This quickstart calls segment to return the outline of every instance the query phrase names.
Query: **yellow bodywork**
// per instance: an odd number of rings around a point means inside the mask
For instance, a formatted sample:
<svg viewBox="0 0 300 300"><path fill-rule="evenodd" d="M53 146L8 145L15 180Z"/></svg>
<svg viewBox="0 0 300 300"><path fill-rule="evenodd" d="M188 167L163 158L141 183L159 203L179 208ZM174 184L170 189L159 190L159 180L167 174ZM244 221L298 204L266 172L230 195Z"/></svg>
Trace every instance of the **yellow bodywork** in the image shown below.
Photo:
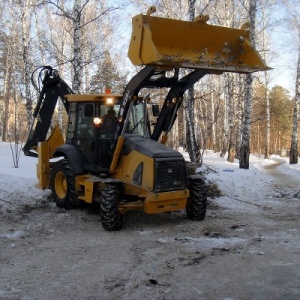
<svg viewBox="0 0 300 300"><path fill-rule="evenodd" d="M172 211L185 209L186 205L187 198L189 197L189 192L186 188L185 190L173 191L169 192L153 193L147 193L145 198L140 201L125 203L121 203L118 207L121 213L125 213L126 211L133 210L141 209L145 212L149 214L159 213ZM139 192L139 188L135 191Z"/></svg>
<svg viewBox="0 0 300 300"><path fill-rule="evenodd" d="M122 99L122 95L112 94L68 94L70 95L65 95L65 98L70 102L85 102L89 101L94 102L100 102L102 101L107 102L107 100L113 100Z"/></svg>
<svg viewBox="0 0 300 300"><path fill-rule="evenodd" d="M251 45L249 41L249 31L244 29L236 29L210 25L206 23L208 16L201 16L197 18L192 22L150 16L141 14L134 17L132 21L132 35L129 48L128 55L131 61L135 65L151 65L163 67L178 67L218 71L224 72L225 71L243 73L249 73L269 69L258 53Z"/></svg>
<svg viewBox="0 0 300 300"><path fill-rule="evenodd" d="M154 184L154 161L152 158L145 155L135 150L127 155L122 155L119 162L118 167L113 177L119 179L125 183L125 193L131 195L137 195L140 197L145 197L147 193L151 192L153 188ZM143 171L142 173L142 177L139 184L134 182L134 174L138 167L142 163L142 167Z"/></svg>
<svg viewBox="0 0 300 300"><path fill-rule="evenodd" d="M121 157L113 177L123 182L124 192L125 195L137 196L140 200L132 202L121 202L118 206L119 212L124 213L130 210L144 210L147 214L159 213L177 210L181 210L185 208L187 199L189 196L189 190L187 189L175 191L161 192L157 193L153 191L154 181L154 162L153 158L149 157L134 150L127 155ZM92 203L94 200L94 192L101 190L104 186L104 181L106 180L92 175L80 175L76 177L76 187L78 191L83 191L83 194L78 198L87 203ZM141 185L136 184L134 181L134 174L138 167L142 162L144 171L142 172Z"/></svg>
<svg viewBox="0 0 300 300"><path fill-rule="evenodd" d="M189 196L189 190L185 189L176 191L160 192L157 193L153 191L155 176L154 159L133 149L129 154L121 156L120 161L113 177L121 180L124 184L124 193L127 195L137 196L141 199L141 201L125 203L119 205L119 210L123 213L127 211L127 210L142 209L148 214L165 212L184 209L186 205L186 201ZM135 183L134 180L135 172L142 163L142 168L143 170L141 179L139 184Z"/></svg>
<svg viewBox="0 0 300 300"><path fill-rule="evenodd" d="M125 138L123 136L119 136L118 139L115 151L114 152L112 162L110 168L110 173L114 174L120 157L123 145Z"/></svg>
<svg viewBox="0 0 300 300"><path fill-rule="evenodd" d="M189 195L189 191L186 189L184 190L167 192L157 193L148 193L146 199L145 198L144 211L149 214L154 213L158 213L177 210L181 210L185 208L186 206L186 201Z"/></svg>
<svg viewBox="0 0 300 300"><path fill-rule="evenodd" d="M48 139L44 142L39 142L38 145L38 155L37 172L37 176L38 182L35 186L40 189L44 189L49 188L50 184L50 158L52 158L56 148L61 145L64 144L64 139L61 131L59 127L60 126L55 126L51 134Z"/></svg>
<svg viewBox="0 0 300 300"><path fill-rule="evenodd" d="M153 158L149 157L134 150L126 156L122 155L118 162L115 156L114 171L113 178L121 180L124 184L124 194L138 196L140 201L124 203L120 203L118 209L122 214L129 210L134 210L138 209L143 210L149 214L185 209L186 201L189 196L189 192L187 189L176 191L155 193L153 190L154 182L154 162ZM47 141L38 143L38 153L37 174L38 182L35 186L40 189L45 189L50 187L50 170L51 164L50 160L53 156L55 149L64 143L62 134L58 126L56 126ZM90 204L94 202L94 197L95 191L101 190L105 184L102 179L96 176L87 174L76 176L76 189L80 194L78 199ZM140 163L143 163L143 174L140 185L134 183L134 173ZM118 147L120 152L124 141L124 137L119 137Z"/></svg>
<svg viewBox="0 0 300 300"><path fill-rule="evenodd" d="M50 185L50 172L49 151L49 147L47 142L39 142L38 147L38 155L37 172L37 176L38 182L35 186L40 189L45 189L49 187Z"/></svg>

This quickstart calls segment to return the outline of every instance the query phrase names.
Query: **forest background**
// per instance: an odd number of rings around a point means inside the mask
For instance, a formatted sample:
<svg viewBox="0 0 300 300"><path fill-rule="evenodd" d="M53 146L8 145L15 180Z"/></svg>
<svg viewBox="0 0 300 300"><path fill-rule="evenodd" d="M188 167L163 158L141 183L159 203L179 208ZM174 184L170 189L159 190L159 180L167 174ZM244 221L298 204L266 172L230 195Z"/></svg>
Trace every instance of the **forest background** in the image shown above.
<svg viewBox="0 0 300 300"><path fill-rule="evenodd" d="M131 18L135 15L141 13L145 14L151 5L157 6L157 16L186 20L191 20L201 14L209 15L211 24L228 27L239 28L246 22L250 22L251 41L272 71L253 73L250 83L251 97L247 99L249 84L246 74L225 73L221 75L207 75L188 92L168 140L168 145L174 148L182 147L188 151L192 161L201 162L203 150L210 149L221 153L221 157L228 154L228 160L233 162L234 158L241 158L241 146L244 139L248 140L247 146L250 153L264 154L266 159L272 154L290 155L290 163L298 163L298 128L300 93L300 10L298 0L156 0L115 1L93 0L1 0L0 8L0 140L24 143L32 121L32 114L38 95L30 81L31 74L39 66L49 65L58 69L61 76L70 85L74 92L87 93L101 93L109 87L115 93L121 93L129 80L141 68L133 66L127 57L127 53L131 32ZM59 122L62 129L66 124L66 117L63 112L63 108L59 105L54 122ZM150 95L159 103L163 100L160 93Z"/></svg>

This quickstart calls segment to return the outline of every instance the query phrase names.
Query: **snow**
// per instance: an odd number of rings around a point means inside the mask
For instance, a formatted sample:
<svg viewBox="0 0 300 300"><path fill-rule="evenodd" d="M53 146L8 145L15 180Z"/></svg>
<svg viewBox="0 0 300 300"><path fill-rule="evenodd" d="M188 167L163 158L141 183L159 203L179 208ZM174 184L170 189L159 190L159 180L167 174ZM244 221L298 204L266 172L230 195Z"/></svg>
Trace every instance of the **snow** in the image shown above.
<svg viewBox="0 0 300 300"><path fill-rule="evenodd" d="M286 157L272 156L267 160L258 155L250 155L250 170L239 169L238 160L231 164L212 151L204 151L204 165L201 169L206 175L209 182L218 186L222 196L209 197L207 215L203 223L186 220L185 212L176 212L169 214L149 215L137 212L128 213L123 229L118 232L106 232L101 226L99 215L83 210L59 210L50 198L51 191L35 189L37 159L20 155L19 168L15 169L9 144L0 142L0 218L1 222L0 239L0 298L19 299L198 299L200 294L202 299L299 299L299 251L300 247L299 230L299 199L300 171L299 165L290 165Z"/></svg>
<svg viewBox="0 0 300 300"><path fill-rule="evenodd" d="M5 143L1 142L0 145L0 208L2 212L6 209L16 209L22 205L22 206L36 203L36 201L41 200L45 195L49 194L49 191L42 191L35 188L36 180L36 168L37 158L27 157L22 152L20 157L18 169L14 167L13 156L9 143Z"/></svg>
<svg viewBox="0 0 300 300"><path fill-rule="evenodd" d="M263 155L250 154L250 167L248 170L239 168L239 161L235 159L234 163L227 162L227 157L221 158L219 153L208 150L204 152L203 161L203 169L209 169L210 171L206 176L211 183L216 183L221 192L222 196L215 201L223 207L230 209L237 209L241 211L253 211L258 210L261 206L268 207L283 205L285 203L276 199L281 196L276 190L276 186L280 186L280 193L290 188L286 193L294 194L299 192L297 188L300 182L300 165L296 164L290 165L288 157L281 157L277 155L271 155L269 159L264 159ZM187 154L184 154L186 159L188 159ZM293 194L289 197L293 198Z"/></svg>
<svg viewBox="0 0 300 300"><path fill-rule="evenodd" d="M34 158L24 156L23 152L21 153L19 169L14 167L12 151L9 143L5 143L1 142L0 145L0 174L10 175L12 176L24 178L35 178L36 174L35 173L35 169L36 171L35 165L38 161ZM12 147L14 152L14 144Z"/></svg>
<svg viewBox="0 0 300 300"><path fill-rule="evenodd" d="M261 205L267 205L276 195L274 192L274 173L268 171L269 167L271 171L273 166L277 166L277 169L283 177L296 182L300 182L300 164L290 165L287 158L274 155L267 159L260 155L250 154L250 170L240 169L238 159L233 163L227 162L226 157L221 158L219 153L208 150L204 152L203 160L204 164L203 169L211 171L206 175L208 180L217 184L223 196L217 199L219 205L225 206L229 209L239 207L239 209L250 209L254 210ZM36 167L37 159L25 156L21 152L18 169L14 167L11 148L9 143L0 142L0 207L30 204L34 201L42 198L49 194L49 191L43 191L35 188L36 180ZM187 152L183 154L188 161ZM266 203L261 203L262 199L265 199ZM10 198L14 199L12 204Z"/></svg>

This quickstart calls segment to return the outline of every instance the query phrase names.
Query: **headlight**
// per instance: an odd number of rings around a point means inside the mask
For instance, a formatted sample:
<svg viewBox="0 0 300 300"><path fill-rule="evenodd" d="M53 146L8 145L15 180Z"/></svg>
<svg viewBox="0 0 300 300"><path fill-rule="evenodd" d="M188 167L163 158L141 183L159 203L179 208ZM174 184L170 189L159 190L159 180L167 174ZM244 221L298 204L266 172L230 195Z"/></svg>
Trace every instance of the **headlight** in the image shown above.
<svg viewBox="0 0 300 300"><path fill-rule="evenodd" d="M93 122L95 127L99 127L102 122L101 118L98 117L94 117Z"/></svg>
<svg viewBox="0 0 300 300"><path fill-rule="evenodd" d="M110 97L109 97L107 98L106 99L106 105L113 105L114 103L114 99Z"/></svg>

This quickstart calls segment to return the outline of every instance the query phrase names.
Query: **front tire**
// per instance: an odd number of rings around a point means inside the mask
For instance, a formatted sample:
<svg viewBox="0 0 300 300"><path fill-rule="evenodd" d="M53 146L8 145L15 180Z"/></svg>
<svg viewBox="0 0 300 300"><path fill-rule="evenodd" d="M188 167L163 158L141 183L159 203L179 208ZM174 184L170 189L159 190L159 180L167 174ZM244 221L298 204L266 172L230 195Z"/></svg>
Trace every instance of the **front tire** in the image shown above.
<svg viewBox="0 0 300 300"><path fill-rule="evenodd" d="M51 170L50 179L50 185L52 192L53 197L55 202L58 207L67 209L71 208L75 208L79 206L79 202L78 197L76 190L75 183L75 176L69 163L69 162L66 158L55 163L54 164Z"/></svg>
<svg viewBox="0 0 300 300"><path fill-rule="evenodd" d="M189 187L190 195L187 201L186 206L186 210L187 218L194 221L200 221L204 220L206 214L207 198L207 185L204 177L202 177L195 175L197 176L191 176L189 183Z"/></svg>
<svg viewBox="0 0 300 300"><path fill-rule="evenodd" d="M123 217L118 210L118 205L121 193L121 189L119 184L106 184L101 193L100 212L102 225L105 230L112 231L116 231L120 229L121 229L122 225Z"/></svg>

